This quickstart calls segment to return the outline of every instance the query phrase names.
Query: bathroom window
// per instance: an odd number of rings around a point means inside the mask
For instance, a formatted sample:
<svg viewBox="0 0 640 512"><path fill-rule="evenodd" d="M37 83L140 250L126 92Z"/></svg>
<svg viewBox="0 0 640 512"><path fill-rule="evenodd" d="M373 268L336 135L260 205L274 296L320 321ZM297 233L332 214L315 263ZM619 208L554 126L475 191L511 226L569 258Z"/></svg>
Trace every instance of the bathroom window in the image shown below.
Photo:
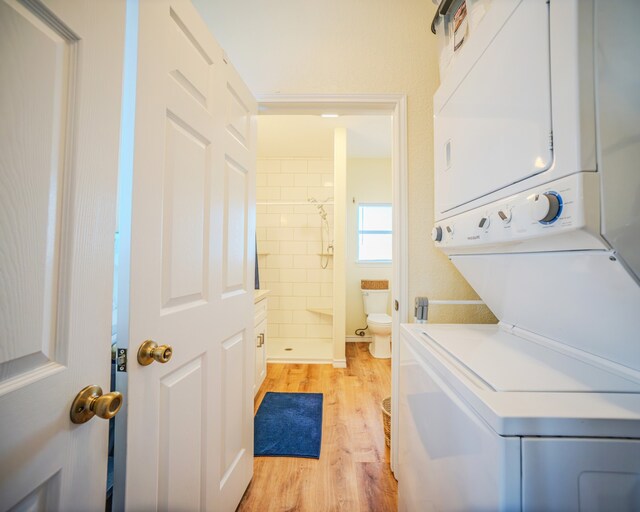
<svg viewBox="0 0 640 512"><path fill-rule="evenodd" d="M358 209L358 262L391 262L392 256L392 209L391 204L359 204Z"/></svg>

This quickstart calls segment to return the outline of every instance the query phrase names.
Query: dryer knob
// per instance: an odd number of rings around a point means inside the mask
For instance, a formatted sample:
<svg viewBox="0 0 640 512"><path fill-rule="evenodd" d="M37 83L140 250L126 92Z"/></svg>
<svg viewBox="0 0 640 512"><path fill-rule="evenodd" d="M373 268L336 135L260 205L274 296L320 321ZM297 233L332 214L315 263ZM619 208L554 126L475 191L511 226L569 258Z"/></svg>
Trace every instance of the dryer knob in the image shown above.
<svg viewBox="0 0 640 512"><path fill-rule="evenodd" d="M529 199L531 206L531 215L534 220L543 223L549 223L553 221L558 217L560 210L560 201L558 195L554 193L545 193L543 194L536 194L529 197Z"/></svg>
<svg viewBox="0 0 640 512"><path fill-rule="evenodd" d="M509 224L511 222L512 218L512 213L510 208L504 208L498 211L498 215L505 225Z"/></svg>
<svg viewBox="0 0 640 512"><path fill-rule="evenodd" d="M439 226L434 226L433 230L432 231L431 236L434 242L438 242L442 241L443 232L441 227Z"/></svg>

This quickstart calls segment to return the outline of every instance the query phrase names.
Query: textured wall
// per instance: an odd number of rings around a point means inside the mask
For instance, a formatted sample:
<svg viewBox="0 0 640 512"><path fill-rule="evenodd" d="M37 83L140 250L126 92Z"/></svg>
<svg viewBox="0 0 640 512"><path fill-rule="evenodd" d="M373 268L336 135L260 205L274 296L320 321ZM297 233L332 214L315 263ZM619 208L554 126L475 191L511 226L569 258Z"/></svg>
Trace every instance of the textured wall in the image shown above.
<svg viewBox="0 0 640 512"><path fill-rule="evenodd" d="M391 283L392 277L392 268L390 263L357 263L358 242L357 238L358 220L358 203L392 203L391 185L392 179L391 172L391 158L347 158L347 215L346 224L347 229L346 262L346 336L354 336L356 329L364 327L366 323L360 285L361 279L385 279ZM391 314L391 300L389 299L386 313Z"/></svg>
<svg viewBox="0 0 640 512"><path fill-rule="evenodd" d="M427 0L326 0L322 2L283 0L268 2L261 0L193 0L208 25L254 94L302 94L403 93L408 98L409 236L409 300L418 295L426 295L434 299L462 299L477 298L474 292L441 252L435 249L429 236L433 222L433 147L432 98L438 83L436 40L429 29L435 6ZM496 320L486 307L441 306L432 310L431 321L491 322Z"/></svg>

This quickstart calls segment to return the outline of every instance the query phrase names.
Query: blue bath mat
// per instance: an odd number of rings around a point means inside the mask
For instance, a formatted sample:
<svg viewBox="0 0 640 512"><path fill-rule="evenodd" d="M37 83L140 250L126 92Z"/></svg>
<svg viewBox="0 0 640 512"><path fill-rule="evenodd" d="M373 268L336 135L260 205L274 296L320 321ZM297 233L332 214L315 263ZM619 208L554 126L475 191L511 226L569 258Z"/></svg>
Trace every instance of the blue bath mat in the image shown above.
<svg viewBox="0 0 640 512"><path fill-rule="evenodd" d="M267 392L261 404L255 417L254 444L254 456L279 456L286 457L319 458L322 432L323 393L291 393Z"/></svg>

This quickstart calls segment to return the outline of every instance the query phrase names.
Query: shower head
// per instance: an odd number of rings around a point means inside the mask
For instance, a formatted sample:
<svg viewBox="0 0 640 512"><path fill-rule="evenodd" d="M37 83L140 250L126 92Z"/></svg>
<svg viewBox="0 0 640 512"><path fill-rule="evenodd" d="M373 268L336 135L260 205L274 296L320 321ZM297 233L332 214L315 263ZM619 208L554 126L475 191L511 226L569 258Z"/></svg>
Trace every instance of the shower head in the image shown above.
<svg viewBox="0 0 640 512"><path fill-rule="evenodd" d="M323 220L327 220L326 219L327 214L324 208L323 204L320 204L317 199L313 197L310 197L307 199L309 203L315 204L319 214Z"/></svg>

